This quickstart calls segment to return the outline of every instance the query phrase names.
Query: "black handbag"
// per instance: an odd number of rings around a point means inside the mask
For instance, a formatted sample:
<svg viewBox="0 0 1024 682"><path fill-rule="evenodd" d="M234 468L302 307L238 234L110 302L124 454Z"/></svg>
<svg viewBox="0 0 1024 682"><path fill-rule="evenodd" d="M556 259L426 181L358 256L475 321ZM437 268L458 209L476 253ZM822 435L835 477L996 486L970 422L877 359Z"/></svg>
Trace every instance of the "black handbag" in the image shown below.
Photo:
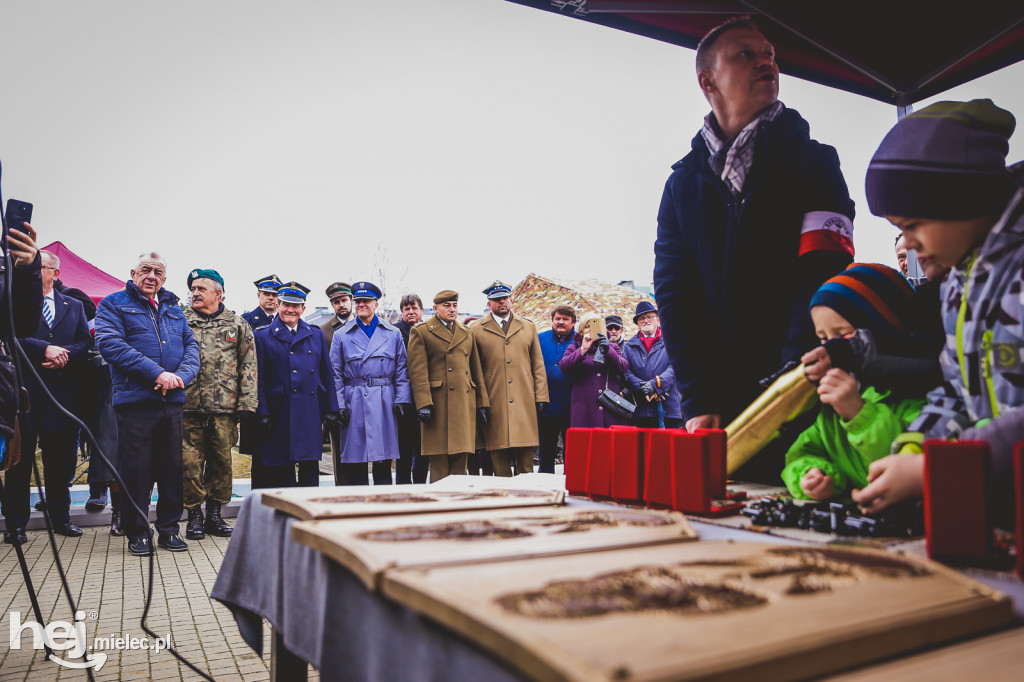
<svg viewBox="0 0 1024 682"><path fill-rule="evenodd" d="M632 418L636 408L635 404L617 393L609 389L609 377L606 377L606 386L604 391L598 396L597 401L598 405L612 414L623 419L628 420Z"/></svg>

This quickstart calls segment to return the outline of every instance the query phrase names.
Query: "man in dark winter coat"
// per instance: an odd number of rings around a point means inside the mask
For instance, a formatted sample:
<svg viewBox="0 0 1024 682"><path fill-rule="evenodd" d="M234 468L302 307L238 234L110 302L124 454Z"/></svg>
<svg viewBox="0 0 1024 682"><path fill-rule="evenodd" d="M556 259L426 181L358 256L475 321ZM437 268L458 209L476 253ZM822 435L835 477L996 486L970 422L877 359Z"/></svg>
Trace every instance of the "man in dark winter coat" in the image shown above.
<svg viewBox="0 0 1024 682"><path fill-rule="evenodd" d="M42 306L41 264L35 241L36 233L28 222L21 225L10 224L7 244L1 246L9 255L12 268L8 273L5 263L0 262L0 438L0 471L5 471L18 462L20 453L12 445L16 420L19 391L10 346L15 335L31 334L40 325ZM23 527L12 526L9 522L4 533L4 542L10 544L27 542L27 537ZM12 312L7 307L7 287L11 287ZM10 329L9 321L13 311L14 330Z"/></svg>
<svg viewBox="0 0 1024 682"><path fill-rule="evenodd" d="M41 447L45 486L46 512L56 533L70 537L82 536L82 530L70 521L70 497L67 482L74 470L77 457L75 437L79 428L44 396L42 387L26 368L23 381L29 393L31 410L21 422L21 461L9 471L5 480L9 502L2 509L9 526L24 528L30 516L30 480L37 443ZM79 413L75 370L86 361L86 354L92 343L82 303L57 292L53 283L59 271L59 258L46 251L41 251L43 293L44 299L43 318L34 334L19 339L44 385L62 406L75 414Z"/></svg>
<svg viewBox="0 0 1024 682"><path fill-rule="evenodd" d="M146 514L150 504L152 483L156 482L158 489L156 526L159 546L170 551L187 551L187 545L178 535L178 522L183 512L183 487L182 456L185 386L194 379L199 369L198 345L175 295L163 287L166 277L166 261L156 252L140 254L125 289L108 296L100 302L95 323L96 342L102 356L110 365L113 404L117 415L118 448L117 467L125 487L123 491ZM153 552L147 519L125 503L123 520L131 554L145 557Z"/></svg>
<svg viewBox="0 0 1024 682"><path fill-rule="evenodd" d="M399 449L400 457L395 466L396 472L396 480L398 484L413 483L426 483L430 460L428 456L422 455L420 425L416 414L411 410L399 422L398 427ZM405 294L400 301L401 318L395 325L401 333L408 353L411 329L423 320L423 302L417 294Z"/></svg>
<svg viewBox="0 0 1024 682"><path fill-rule="evenodd" d="M647 301L641 301L637 306L633 322L639 326L639 332L623 345L623 353L629 364L626 374L627 383L637 405L631 423L637 427L655 428L661 425L670 428L682 428L682 421L679 397L675 389L675 374L669 362L662 337L658 313L654 305Z"/></svg>
<svg viewBox="0 0 1024 682"><path fill-rule="evenodd" d="M667 352L675 372L687 428L724 426L760 394L759 380L774 373L787 361L796 361L816 342L807 313L807 303L820 284L852 262L854 210L835 150L810 138L808 125L801 116L778 101L778 71L772 46L750 19L729 20L706 35L697 49L697 80L712 108L686 157L673 166L659 209L654 282Z"/></svg>

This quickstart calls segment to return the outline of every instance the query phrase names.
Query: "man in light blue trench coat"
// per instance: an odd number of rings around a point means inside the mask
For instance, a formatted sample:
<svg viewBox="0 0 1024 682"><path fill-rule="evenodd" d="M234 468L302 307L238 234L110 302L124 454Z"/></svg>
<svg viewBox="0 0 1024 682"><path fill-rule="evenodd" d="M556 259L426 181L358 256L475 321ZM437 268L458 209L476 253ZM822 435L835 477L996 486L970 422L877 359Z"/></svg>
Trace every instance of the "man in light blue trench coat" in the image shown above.
<svg viewBox="0 0 1024 682"><path fill-rule="evenodd" d="M376 311L381 292L373 283L357 281L352 288L357 316L335 332L330 351L341 421L341 475L337 480L348 485L365 485L369 483L367 463L372 463L374 485L393 484L391 460L399 458L397 421L411 409L412 397L407 371L407 356L402 336L398 328L376 316Z"/></svg>

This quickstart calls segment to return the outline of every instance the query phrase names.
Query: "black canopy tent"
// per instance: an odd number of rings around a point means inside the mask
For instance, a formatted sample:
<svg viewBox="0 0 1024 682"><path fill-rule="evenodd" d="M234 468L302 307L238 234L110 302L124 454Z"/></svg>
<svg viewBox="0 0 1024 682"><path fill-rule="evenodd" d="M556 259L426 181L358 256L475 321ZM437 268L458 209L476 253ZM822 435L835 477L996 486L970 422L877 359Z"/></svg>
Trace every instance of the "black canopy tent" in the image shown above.
<svg viewBox="0 0 1024 682"><path fill-rule="evenodd" d="M508 0L525 5L694 49L702 35L731 15L753 15L775 46L780 69L786 74L904 107L1024 59L1024 3L1020 0L978 0L972 3L922 0L716 0L700 2L692 0Z"/></svg>

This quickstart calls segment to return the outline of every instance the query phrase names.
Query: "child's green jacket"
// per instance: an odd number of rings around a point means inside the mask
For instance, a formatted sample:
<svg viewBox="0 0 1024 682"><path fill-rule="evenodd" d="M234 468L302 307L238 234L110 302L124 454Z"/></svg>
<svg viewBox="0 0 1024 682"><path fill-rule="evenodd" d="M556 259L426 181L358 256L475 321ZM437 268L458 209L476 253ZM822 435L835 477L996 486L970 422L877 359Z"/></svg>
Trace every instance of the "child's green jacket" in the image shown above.
<svg viewBox="0 0 1024 682"><path fill-rule="evenodd" d="M906 399L898 401L888 401L891 392L880 393L868 385L860 394L865 403L859 414L850 421L844 421L830 406L824 405L815 422L801 434L788 451L782 477L791 494L796 498L809 499L800 486L801 479L814 466L834 479L834 497L844 497L851 488L861 488L867 485L868 466L874 461L889 455L892 442L919 414L926 401L922 399Z"/></svg>

